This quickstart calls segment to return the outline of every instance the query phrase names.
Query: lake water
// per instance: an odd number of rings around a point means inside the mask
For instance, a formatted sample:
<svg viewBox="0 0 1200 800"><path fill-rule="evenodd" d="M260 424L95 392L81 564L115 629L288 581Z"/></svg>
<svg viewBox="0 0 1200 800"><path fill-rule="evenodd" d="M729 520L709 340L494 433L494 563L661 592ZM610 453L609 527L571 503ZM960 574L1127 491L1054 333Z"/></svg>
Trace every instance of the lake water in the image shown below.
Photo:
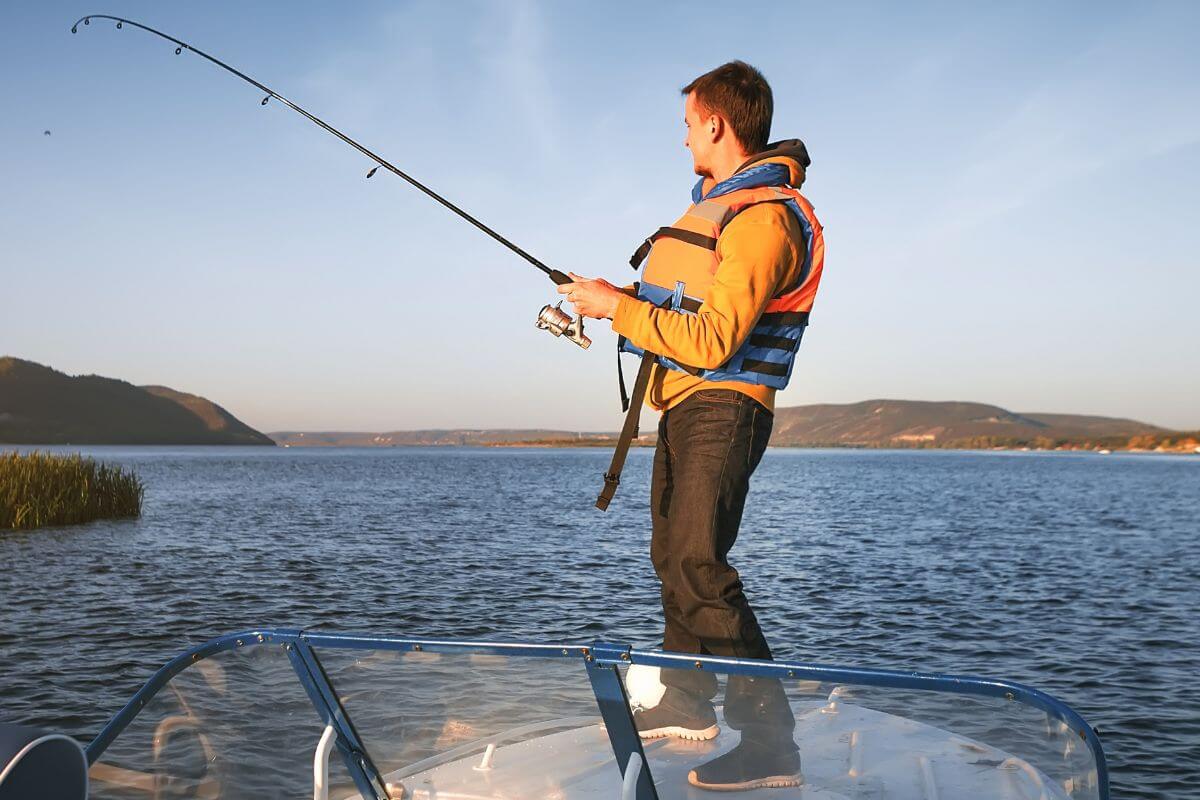
<svg viewBox="0 0 1200 800"><path fill-rule="evenodd" d="M657 584L648 560L648 451L634 451L618 496L607 515L591 507L610 453L597 449L377 449L89 448L85 452L135 469L147 484L147 499L142 519L0 535L0 719L46 725L89 739L163 661L212 635L265 625L430 636L588 642L599 638L657 647L661 624ZM1200 797L1200 458L1142 455L772 450L758 469L738 544L731 553L777 657L836 664L975 674L1027 683L1069 702L1098 729L1109 760L1114 798Z"/></svg>

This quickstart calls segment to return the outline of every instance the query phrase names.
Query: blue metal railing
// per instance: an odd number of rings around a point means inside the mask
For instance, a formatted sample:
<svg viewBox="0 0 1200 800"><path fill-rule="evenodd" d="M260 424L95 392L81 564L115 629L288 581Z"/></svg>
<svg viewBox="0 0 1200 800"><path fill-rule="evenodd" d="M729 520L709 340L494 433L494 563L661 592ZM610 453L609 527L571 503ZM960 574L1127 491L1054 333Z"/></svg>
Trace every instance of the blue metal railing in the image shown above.
<svg viewBox="0 0 1200 800"><path fill-rule="evenodd" d="M372 760L314 649L363 649L402 652L489 655L547 659L578 659L588 676L621 773L626 776L631 758L637 766L636 800L658 800L618 668L635 664L671 669L699 669L719 673L850 684L873 687L949 693L1007 700L1036 708L1061 723L1086 745L1095 763L1099 800L1109 800L1109 779L1102 746L1093 728L1068 705L1037 689L1012 682L974 677L888 670L833 667L801 662L764 661L639 650L616 644L526 644L495 642L469 642L346 633L308 632L292 629L261 629L219 636L174 658L158 670L85 749L90 764L94 764L158 691L188 666L222 652L267 644L284 647L300 682L323 723L336 729L336 747L363 798L388 799L383 776Z"/></svg>

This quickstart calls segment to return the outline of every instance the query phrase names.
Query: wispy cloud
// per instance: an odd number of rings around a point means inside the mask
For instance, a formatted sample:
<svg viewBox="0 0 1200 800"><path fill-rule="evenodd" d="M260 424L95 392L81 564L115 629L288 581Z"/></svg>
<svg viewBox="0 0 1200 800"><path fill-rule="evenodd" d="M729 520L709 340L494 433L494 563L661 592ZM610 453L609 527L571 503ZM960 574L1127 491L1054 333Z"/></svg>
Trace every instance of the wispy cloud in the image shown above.
<svg viewBox="0 0 1200 800"><path fill-rule="evenodd" d="M477 32L477 40L481 45L480 62L501 79L500 87L512 110L509 122L518 122L527 129L540 156L552 162L560 162L563 154L558 105L549 77L553 72L546 52L547 32L545 19L537 3L530 0L492 6L491 19L485 21Z"/></svg>
<svg viewBox="0 0 1200 800"><path fill-rule="evenodd" d="M302 84L307 92L320 98L322 107L366 125L394 125L422 118L431 130L411 132L414 137L436 139L436 125L467 120L478 115L492 115L498 122L488 136L506 136L528 141L530 154L555 165L563 159L560 107L551 83L552 68L547 50L549 31L538 3L524 0L511 3L481 3L468 8L419 3L391 10L367 26L351 47L341 46L320 55L317 65L305 75Z"/></svg>
<svg viewBox="0 0 1200 800"><path fill-rule="evenodd" d="M967 151L974 156L946 186L943 209L929 218L937 220L934 233L953 235L1020 208L1063 184L1110 171L1115 185L1123 171L1140 162L1200 143L1200 87L1193 81L1163 83L1163 76L1172 74L1169 50L1154 54L1154 36L1161 36L1161 20L1132 29L1124 24L1098 37L1038 86L1030 91ZM1144 39L1137 52L1152 54L1135 60L1129 56L1137 39Z"/></svg>

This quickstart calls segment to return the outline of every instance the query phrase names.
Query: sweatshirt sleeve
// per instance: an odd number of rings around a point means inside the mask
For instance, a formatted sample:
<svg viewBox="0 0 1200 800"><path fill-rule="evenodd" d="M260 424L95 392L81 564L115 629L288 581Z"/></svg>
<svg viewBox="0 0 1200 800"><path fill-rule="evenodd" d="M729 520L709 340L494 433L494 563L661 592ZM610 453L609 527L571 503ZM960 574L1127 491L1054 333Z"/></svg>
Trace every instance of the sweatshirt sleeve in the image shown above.
<svg viewBox="0 0 1200 800"><path fill-rule="evenodd" d="M744 342L769 301L795 272L797 261L796 247L788 227L787 211L780 203L763 203L751 207L734 218L724 229L717 245L719 264L708 296L695 315L658 307L634 297L621 297L612 323L613 329L639 347L687 365L707 369L720 367Z"/></svg>

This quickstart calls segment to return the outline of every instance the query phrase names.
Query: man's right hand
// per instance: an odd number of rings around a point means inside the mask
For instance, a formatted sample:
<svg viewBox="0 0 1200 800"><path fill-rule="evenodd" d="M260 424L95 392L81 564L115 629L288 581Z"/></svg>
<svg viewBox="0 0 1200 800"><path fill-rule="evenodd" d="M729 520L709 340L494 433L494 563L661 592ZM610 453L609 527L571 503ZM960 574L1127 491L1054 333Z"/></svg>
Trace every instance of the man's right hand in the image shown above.
<svg viewBox="0 0 1200 800"><path fill-rule="evenodd" d="M571 303L576 313L588 318L599 319L612 319L616 312L622 296L627 293L602 278L589 279L574 273L568 273L574 282L557 286L558 293L566 295L567 301Z"/></svg>

